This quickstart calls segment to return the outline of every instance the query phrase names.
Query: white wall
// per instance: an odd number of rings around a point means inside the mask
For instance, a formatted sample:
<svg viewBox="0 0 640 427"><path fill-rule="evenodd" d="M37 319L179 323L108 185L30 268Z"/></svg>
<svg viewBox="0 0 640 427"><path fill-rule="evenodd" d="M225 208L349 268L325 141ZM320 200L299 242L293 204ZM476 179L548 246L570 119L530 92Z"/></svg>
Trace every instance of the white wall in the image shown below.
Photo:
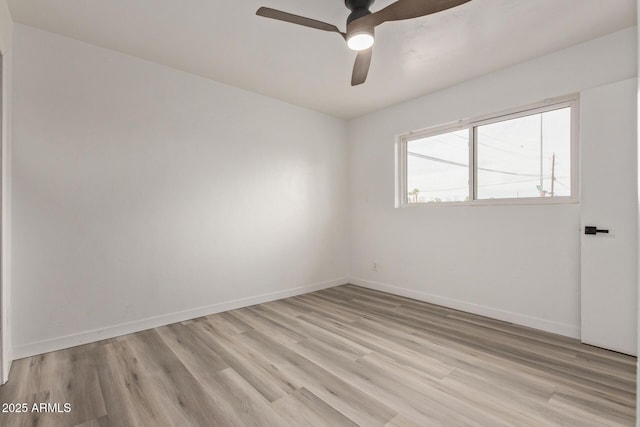
<svg viewBox="0 0 640 427"><path fill-rule="evenodd" d="M346 122L148 62L17 24L15 28L13 193L14 245L13 337L16 357L20 357L328 286L345 283L347 251Z"/></svg>
<svg viewBox="0 0 640 427"><path fill-rule="evenodd" d="M574 337L579 336L580 314L580 205L494 206L432 206L394 209L394 140L397 135L410 131L457 120L486 114L596 87L612 82L636 77L637 61L636 28L631 28L587 43L535 59L363 117L349 123L350 151L349 155L351 216L350 239L350 276L355 283L441 304ZM371 271L372 261L378 262L378 272Z"/></svg>
<svg viewBox="0 0 640 427"><path fill-rule="evenodd" d="M2 129L1 133L2 149L1 159L2 165L2 246L1 250L2 256L2 281L0 301L1 343L0 342L1 354L0 359L2 364L0 370L2 383L7 381L12 358L10 314L11 286L11 116L12 106L11 101L12 79L12 42L13 24L6 0L0 0L0 51L3 56L2 71Z"/></svg>

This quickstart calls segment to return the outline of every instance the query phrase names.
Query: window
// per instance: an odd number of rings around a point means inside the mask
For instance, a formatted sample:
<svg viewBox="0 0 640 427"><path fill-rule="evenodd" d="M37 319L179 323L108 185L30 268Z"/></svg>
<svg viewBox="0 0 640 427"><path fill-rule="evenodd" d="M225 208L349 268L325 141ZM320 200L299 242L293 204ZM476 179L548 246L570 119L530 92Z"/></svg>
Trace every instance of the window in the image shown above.
<svg viewBox="0 0 640 427"><path fill-rule="evenodd" d="M439 201L463 201L469 199L468 172L469 167L468 130L460 130L407 141L407 171L411 171L407 175L408 202L413 203Z"/></svg>
<svg viewBox="0 0 640 427"><path fill-rule="evenodd" d="M446 202L455 202L459 204L490 203L552 203L574 201L577 194L576 128L577 120L576 98L548 101L543 104L482 118L469 120L412 133L399 137L399 162L398 199L399 205Z"/></svg>

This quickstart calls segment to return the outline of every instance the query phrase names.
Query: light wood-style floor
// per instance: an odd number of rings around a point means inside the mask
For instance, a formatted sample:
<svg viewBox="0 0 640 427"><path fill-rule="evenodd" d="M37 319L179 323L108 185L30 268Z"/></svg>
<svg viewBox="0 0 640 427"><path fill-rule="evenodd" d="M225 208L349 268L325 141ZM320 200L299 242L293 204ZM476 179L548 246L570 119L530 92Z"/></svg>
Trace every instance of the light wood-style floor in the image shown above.
<svg viewBox="0 0 640 427"><path fill-rule="evenodd" d="M575 340L350 285L344 286L219 314L70 349L15 361L7 385L0 387L0 403L71 403L71 412L64 414L0 414L0 426L270 426L536 426L600 426L633 425L635 414L635 358L580 344Z"/></svg>

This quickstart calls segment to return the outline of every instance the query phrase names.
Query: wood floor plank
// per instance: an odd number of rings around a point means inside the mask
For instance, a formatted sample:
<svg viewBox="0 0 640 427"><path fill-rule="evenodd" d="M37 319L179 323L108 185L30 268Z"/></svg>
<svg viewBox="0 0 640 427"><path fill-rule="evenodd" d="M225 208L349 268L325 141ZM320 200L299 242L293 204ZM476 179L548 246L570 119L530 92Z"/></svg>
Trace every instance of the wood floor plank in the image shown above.
<svg viewBox="0 0 640 427"><path fill-rule="evenodd" d="M415 422L405 415L398 415L393 419L386 424L385 423L385 427L442 427L443 425L442 423L435 421L426 420L422 418Z"/></svg>
<svg viewBox="0 0 640 427"><path fill-rule="evenodd" d="M435 377L440 378L451 372L452 368L443 363L437 359L430 356L395 344L391 345L389 341L374 334L360 330L356 330L352 326L336 324L329 321L316 314L306 314L299 318L324 328L353 341L358 344L364 346L368 346L371 350L395 359Z"/></svg>
<svg viewBox="0 0 640 427"><path fill-rule="evenodd" d="M407 368L390 358L379 356L374 353L359 360L355 369L364 374L367 373L381 385L383 390L394 390L393 395L398 394L402 400L401 404L410 404L412 408L420 413L421 418L437 420L444 425L459 424L463 425L498 426L523 425L521 418L515 425L513 415L498 417L496 413L489 410L464 396L454 395L439 379L435 379L411 368ZM403 415L411 415L414 420L418 418L407 410L399 411ZM375 372L375 376L371 376L371 372ZM399 388L401 393L395 392Z"/></svg>
<svg viewBox="0 0 640 427"><path fill-rule="evenodd" d="M228 313L235 318L243 322L250 326L253 329L266 333L278 342L286 344L297 342L306 338L304 335L297 332L262 315L256 311L249 308L243 308L245 309L234 310Z"/></svg>
<svg viewBox="0 0 640 427"><path fill-rule="evenodd" d="M556 425L580 427L594 427L602 424L591 419L578 421L567 415L562 411L552 407L548 404L549 400L540 400L526 393L518 393L493 382L493 378L477 376L470 372L462 372L456 371L444 380L443 384L449 392L461 398L468 396L482 406L486 408L494 407L492 412L506 411L510 414L519 414L528 420L522 421L517 425ZM494 408L497 403L499 409Z"/></svg>
<svg viewBox="0 0 640 427"><path fill-rule="evenodd" d="M253 328L230 313L232 312L223 312L202 318L199 320L205 321L211 325L217 330L222 331L227 334L232 335L238 334L252 329Z"/></svg>
<svg viewBox="0 0 640 427"><path fill-rule="evenodd" d="M171 414L167 412L159 399L152 383L142 372L139 365L139 361L130 349L126 340L121 340L103 346L102 351L97 354L97 366L101 389L110 423L114 425L131 426L143 426L147 423L161 426L170 424Z"/></svg>
<svg viewBox="0 0 640 427"><path fill-rule="evenodd" d="M211 376L220 371L228 367L227 363L194 333L190 327L179 324L175 324L155 329L166 344L180 360L183 365L197 378L204 376Z"/></svg>
<svg viewBox="0 0 640 427"><path fill-rule="evenodd" d="M370 395L375 396L396 412L415 419L428 420L445 425L450 424L454 417L458 423L465 425L482 425L463 414L474 411L468 408L462 409L460 405L438 391L432 394L426 399L418 392L407 385L397 371L390 375L377 368L373 369L361 363L363 359L356 362L342 356L323 344L310 342L301 342L296 344L296 352L304 355L327 371L356 388ZM491 420L493 425L502 425L496 420ZM370 353L367 357L375 357L376 353ZM483 418L481 414L475 414L479 420ZM456 406L455 410L451 410L451 406ZM416 375L413 371L410 375Z"/></svg>
<svg viewBox="0 0 640 427"><path fill-rule="evenodd" d="M26 426L104 427L139 426L354 426L560 426L634 426L635 418L636 358L582 344L577 340L349 284L307 294L231 311L61 351L14 361L8 384L0 387L0 403L21 402L72 403L71 413L39 413L13 414L0 412L1 427Z"/></svg>
<svg viewBox="0 0 640 427"><path fill-rule="evenodd" d="M295 297L282 301L285 303L293 306L299 309L301 314L306 312L317 313L321 313L328 318L340 322L349 323L357 320L366 314L360 310L351 309L343 305L317 296L303 295L304 296Z"/></svg>
<svg viewBox="0 0 640 427"><path fill-rule="evenodd" d="M279 365L279 369L285 372L290 376L300 378L304 387L316 395L353 421L361 425L380 425L386 423L396 415L395 411L390 408L383 402L352 385L296 352L282 345L271 340L265 335L257 331L252 331L244 334L254 347L271 356L273 361Z"/></svg>
<svg viewBox="0 0 640 427"><path fill-rule="evenodd" d="M101 417L96 419L90 420L81 424L76 425L75 427L109 427L111 424L107 415Z"/></svg>
<svg viewBox="0 0 640 427"><path fill-rule="evenodd" d="M574 390L569 390L565 387L558 387L551 397L549 401L553 406L561 402L564 406L568 406L580 409L602 420L602 422L613 421L622 425L631 424L635 418L635 411L631 408L609 400L600 398L600 396L589 394Z"/></svg>
<svg viewBox="0 0 640 427"><path fill-rule="evenodd" d="M153 388L147 389L146 394L155 393L158 400L168 413L182 425L207 426L213 423L220 425L228 425L223 418L219 418L218 406L207 394L199 381L194 377L165 343L155 329L136 334L138 339L127 342L139 362L138 366Z"/></svg>
<svg viewBox="0 0 640 427"><path fill-rule="evenodd" d="M221 356L223 360L249 383L270 402L277 400L301 387L302 383L286 376L263 354L243 342L242 338L245 334L233 335L226 335L221 333L205 323L196 324L193 331L214 351Z"/></svg>
<svg viewBox="0 0 640 427"><path fill-rule="evenodd" d="M239 426L249 425L259 427L278 427L283 425L284 421L264 397L230 367L229 368L215 374L217 380L208 382L203 385L209 396L216 404L216 417L219 423L214 425Z"/></svg>
<svg viewBox="0 0 640 427"><path fill-rule="evenodd" d="M296 330L301 332L307 339L309 338L323 342L331 346L338 351L342 352L349 357L356 359L365 355L372 351L368 348L357 344L352 341L330 332L322 328L307 322L297 317L293 318L281 314L268 307L255 306L251 308L269 319L282 325L292 325Z"/></svg>
<svg viewBox="0 0 640 427"><path fill-rule="evenodd" d="M100 386L94 354L95 347L89 346L81 346L54 353L56 357L52 359L47 367L54 372L51 382L56 384L48 389L48 398L42 401L62 404L68 403L72 410L68 415L67 422L77 424L106 415L107 413Z"/></svg>
<svg viewBox="0 0 640 427"><path fill-rule="evenodd" d="M327 426L356 427L357 425L314 394L304 388L297 390L293 393L273 403L273 406L287 424L293 426Z"/></svg>

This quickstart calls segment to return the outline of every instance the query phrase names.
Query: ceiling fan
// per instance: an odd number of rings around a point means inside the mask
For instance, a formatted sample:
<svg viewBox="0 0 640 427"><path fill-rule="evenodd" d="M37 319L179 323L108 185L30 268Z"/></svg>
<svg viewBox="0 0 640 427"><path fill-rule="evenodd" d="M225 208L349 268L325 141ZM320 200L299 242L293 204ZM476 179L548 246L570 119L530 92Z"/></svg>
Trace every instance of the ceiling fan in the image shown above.
<svg viewBox="0 0 640 427"><path fill-rule="evenodd" d="M375 0L345 0L345 5L351 12L347 19L347 33L342 32L335 25L270 8L264 7L259 8L256 14L260 16L292 23L325 31L338 33L345 39L349 48L358 52L353 69L351 85L355 86L364 83L367 77L371 61L372 49L375 39L375 27L385 22L402 20L415 18L435 13L461 5L471 0L399 0L380 10L372 13L369 9Z"/></svg>

